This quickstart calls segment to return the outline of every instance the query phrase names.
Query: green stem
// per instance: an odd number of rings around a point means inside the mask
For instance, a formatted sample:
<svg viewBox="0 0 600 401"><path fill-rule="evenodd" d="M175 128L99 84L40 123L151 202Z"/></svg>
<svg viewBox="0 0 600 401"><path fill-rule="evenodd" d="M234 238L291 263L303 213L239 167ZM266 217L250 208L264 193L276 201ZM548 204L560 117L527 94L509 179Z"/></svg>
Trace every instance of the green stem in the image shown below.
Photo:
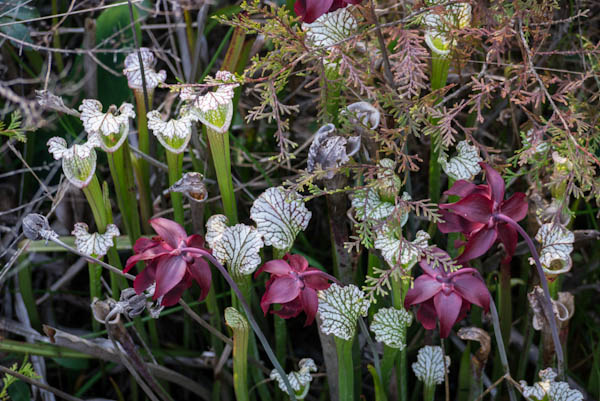
<svg viewBox="0 0 600 401"><path fill-rule="evenodd" d="M96 264L92 263L88 263L89 280L90 296L90 301L93 301L95 298L100 299L102 298L102 285L101 281L102 267ZM96 319L92 317L92 328L94 332L98 332L100 329L100 323Z"/></svg>
<svg viewBox="0 0 600 401"><path fill-rule="evenodd" d="M18 275L19 290L23 299L30 321L31 327L39 331L43 330L37 307L33 294L31 266L25 257L18 258L25 263L25 266L19 270Z"/></svg>
<svg viewBox="0 0 600 401"><path fill-rule="evenodd" d="M229 133L222 134L211 129L205 126L210 146L211 152L216 173L224 211L224 214L228 217L230 226L238 223L237 210L231 171L230 151L229 142Z"/></svg>
<svg viewBox="0 0 600 401"><path fill-rule="evenodd" d="M137 206L136 192L133 177L131 158L127 141L126 140L120 148L111 153L107 153L107 157L116 192L119 209L123 217L123 222L128 235L133 243L141 236L139 217Z"/></svg>
<svg viewBox="0 0 600 401"><path fill-rule="evenodd" d="M282 318L274 314L273 316L274 320L275 340L275 353L278 359L281 363L284 370L286 366L286 356L287 336L287 332L286 321ZM277 260L278 259L282 259L286 252L286 250L281 250L273 247L273 258Z"/></svg>
<svg viewBox="0 0 600 401"><path fill-rule="evenodd" d="M354 370L352 352L353 340L349 341L336 337L335 339L338 362L338 383L339 395L338 399L341 401L354 401Z"/></svg>
<svg viewBox="0 0 600 401"><path fill-rule="evenodd" d="M83 188L83 191L92 211L96 224L99 233L104 233L108 224L112 222L112 217L106 207L104 201L103 195L97 176L94 175L88 186ZM115 273L111 272L110 274L112 291L113 291L113 298L118 299L120 292L120 288L124 288L127 286L122 277L118 277ZM109 249L107 254L109 263L119 269L122 269L122 265L116 249L114 246ZM93 280L90 277L90 282Z"/></svg>
<svg viewBox="0 0 600 401"><path fill-rule="evenodd" d="M399 400L404 401L408 400L407 381L407 361L406 348L405 348L398 353L396 360L396 372ZM391 279L392 301L394 308L399 309L404 309L404 298L410 284L409 280L399 279Z"/></svg>
<svg viewBox="0 0 600 401"><path fill-rule="evenodd" d="M499 291L498 298L500 309L501 326L502 336L505 344L509 344L511 325L512 327L511 278L510 263L501 263L500 270L500 282L498 287Z"/></svg>
<svg viewBox="0 0 600 401"><path fill-rule="evenodd" d="M437 145L439 141L432 137L431 142L429 166L429 198L434 203L438 203L440 197L441 187L441 166L438 161L439 155L439 147ZM446 84L449 66L449 58L445 56L441 56L434 52L432 52L431 86L434 91L444 87ZM435 120L431 123L438 124ZM440 100L439 98L436 103Z"/></svg>
<svg viewBox="0 0 600 401"><path fill-rule="evenodd" d="M167 162L169 169L168 174L170 186L182 177L183 161L183 153L173 153L167 150L166 152ZM184 224L183 198L181 193L175 192L170 193L173 208L174 210L174 218L176 222L183 226Z"/></svg>
<svg viewBox="0 0 600 401"><path fill-rule="evenodd" d="M135 162L138 167L139 172L138 177L138 186L140 194L140 210L142 217L142 223L145 233L150 233L151 229L148 222L152 216L152 201L149 181L150 177L148 162L142 158ZM137 112L137 121L139 149L147 155L151 155L150 150L150 138L147 125L147 112L145 102L144 94L142 90L133 90L136 102ZM148 89L148 99L149 107L152 107L153 99L153 91Z"/></svg>
<svg viewBox="0 0 600 401"><path fill-rule="evenodd" d="M423 400L426 401L433 401L435 397L435 383L424 383L423 392Z"/></svg>
<svg viewBox="0 0 600 401"><path fill-rule="evenodd" d="M369 364L368 367L368 371L372 374L375 390L375 401L386 401L388 400L386 394L385 388L380 377L379 376L374 366Z"/></svg>

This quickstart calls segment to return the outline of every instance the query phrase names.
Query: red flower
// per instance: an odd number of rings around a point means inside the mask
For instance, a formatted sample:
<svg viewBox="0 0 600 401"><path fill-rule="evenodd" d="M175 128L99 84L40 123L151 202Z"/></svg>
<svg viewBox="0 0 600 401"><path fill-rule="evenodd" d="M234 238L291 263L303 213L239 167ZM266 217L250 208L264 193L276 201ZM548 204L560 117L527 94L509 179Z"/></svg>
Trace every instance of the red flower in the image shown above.
<svg viewBox="0 0 600 401"><path fill-rule="evenodd" d="M198 235L188 236L183 228L176 222L162 218L150 219L150 223L159 236L150 239L146 238L139 238L133 247L135 254L127 260L124 272L128 272L138 261L146 261L146 268L137 275L134 281L134 289L138 295L156 282L156 286L153 297L154 301L162 296L162 306L170 306L177 303L185 290L191 287L194 280L201 288L200 300L205 298L209 291L211 282L211 271L209 265L199 254L191 252L191 248L205 251L204 246L204 239Z"/></svg>
<svg viewBox="0 0 600 401"><path fill-rule="evenodd" d="M318 302L317 291L327 289L330 285L329 280L334 280L334 278L318 269L309 267L308 262L305 258L299 255L286 254L283 260L273 260L266 263L256 271L255 277L263 271L272 274L266 285L266 290L260 302L261 307L265 315L269 309L270 304L281 303L281 309L277 311L270 311L285 319L297 316L303 310L307 316L305 326L311 325L318 310Z"/></svg>
<svg viewBox="0 0 600 401"><path fill-rule="evenodd" d="M362 0L297 0L294 6L294 10L297 15L301 17L302 21L306 23L312 23L318 18L326 13L334 11L340 8L346 7L350 4L358 4L362 2Z"/></svg>
<svg viewBox="0 0 600 401"><path fill-rule="evenodd" d="M457 202L439 205L445 223L439 223L438 228L442 233L460 232L466 235L467 239L463 253L457 259L460 264L483 255L499 239L504 245L506 252L505 262L509 262L515 252L518 236L517 231L511 226L496 217L500 214L507 216L516 222L522 220L527 214L528 206L525 193L518 192L508 199L504 201L505 187L504 181L499 173L485 163L480 163L486 172L487 185L476 185L468 181L462 180L457 181L445 194L459 196L463 198Z"/></svg>
<svg viewBox="0 0 600 401"><path fill-rule="evenodd" d="M433 268L424 259L419 263L424 273L415 279L413 288L408 291L405 298L405 306L408 310L411 305L421 304L417 314L417 318L426 330L433 330L436 326L436 317L440 321L440 338L447 338L453 325L463 319L472 304L480 306L487 312L490 304L490 294L485 284L479 277L475 276L476 270L472 268L462 268L454 272L449 273L442 267Z"/></svg>

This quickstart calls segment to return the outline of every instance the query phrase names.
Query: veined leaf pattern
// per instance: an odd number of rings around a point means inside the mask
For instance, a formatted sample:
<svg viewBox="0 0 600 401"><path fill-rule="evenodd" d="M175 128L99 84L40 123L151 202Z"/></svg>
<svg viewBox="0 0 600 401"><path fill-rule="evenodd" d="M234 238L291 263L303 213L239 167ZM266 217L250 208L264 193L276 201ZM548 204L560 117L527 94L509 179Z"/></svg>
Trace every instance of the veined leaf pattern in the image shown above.
<svg viewBox="0 0 600 401"><path fill-rule="evenodd" d="M311 218L312 214L305 206L300 195L295 192L288 192L282 187L274 187L268 189L259 196L254 202L250 212L251 219L256 223L258 231L264 238L265 245L272 246L281 250L290 250L298 233L306 229Z"/></svg>

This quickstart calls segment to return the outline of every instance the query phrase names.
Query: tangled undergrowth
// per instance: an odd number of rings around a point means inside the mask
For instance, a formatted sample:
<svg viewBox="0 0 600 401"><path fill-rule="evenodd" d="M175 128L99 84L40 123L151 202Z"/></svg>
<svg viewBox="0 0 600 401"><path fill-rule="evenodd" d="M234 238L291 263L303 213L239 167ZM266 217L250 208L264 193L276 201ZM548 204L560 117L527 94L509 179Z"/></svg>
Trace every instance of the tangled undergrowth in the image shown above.
<svg viewBox="0 0 600 401"><path fill-rule="evenodd" d="M0 399L231 400L484 400L578 401L600 399L600 238L599 5L592 1L515 0L502 2L459 1L315 0L212 2L189 0L130 0L115 2L0 1L1 186L0 221L1 242Z"/></svg>

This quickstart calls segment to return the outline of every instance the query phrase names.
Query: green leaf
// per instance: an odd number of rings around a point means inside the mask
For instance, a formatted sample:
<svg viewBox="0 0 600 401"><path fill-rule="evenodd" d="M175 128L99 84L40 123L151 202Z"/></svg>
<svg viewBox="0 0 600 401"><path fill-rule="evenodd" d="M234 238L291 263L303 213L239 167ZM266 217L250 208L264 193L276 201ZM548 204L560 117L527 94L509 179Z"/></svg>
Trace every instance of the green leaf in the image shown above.
<svg viewBox="0 0 600 401"><path fill-rule="evenodd" d="M104 43L99 47L104 49L127 48L133 48L135 45L131 28L128 26L131 22L128 4L104 10L96 20L96 44ZM128 85L127 80L123 74L119 78L98 65L98 95L101 103L107 105L114 104L119 105L123 102L129 99L131 94ZM120 73L122 72L124 61L126 54L122 53L98 53L98 59L107 66ZM135 27L137 35L141 42L142 37L140 24L136 23ZM139 13L135 5L133 9L134 20L139 19ZM110 81L110 85L105 84Z"/></svg>
<svg viewBox="0 0 600 401"><path fill-rule="evenodd" d="M31 396L29 385L22 381L17 381L9 386L8 391L9 399L13 401L29 401L32 399Z"/></svg>
<svg viewBox="0 0 600 401"><path fill-rule="evenodd" d="M380 378L375 369L373 365L368 365L368 369L371 374L372 375L375 389L375 400L378 401L386 401L388 400Z"/></svg>
<svg viewBox="0 0 600 401"><path fill-rule="evenodd" d="M71 370L80 371L87 369L89 365L89 361L87 359L75 358L52 358L58 365Z"/></svg>

